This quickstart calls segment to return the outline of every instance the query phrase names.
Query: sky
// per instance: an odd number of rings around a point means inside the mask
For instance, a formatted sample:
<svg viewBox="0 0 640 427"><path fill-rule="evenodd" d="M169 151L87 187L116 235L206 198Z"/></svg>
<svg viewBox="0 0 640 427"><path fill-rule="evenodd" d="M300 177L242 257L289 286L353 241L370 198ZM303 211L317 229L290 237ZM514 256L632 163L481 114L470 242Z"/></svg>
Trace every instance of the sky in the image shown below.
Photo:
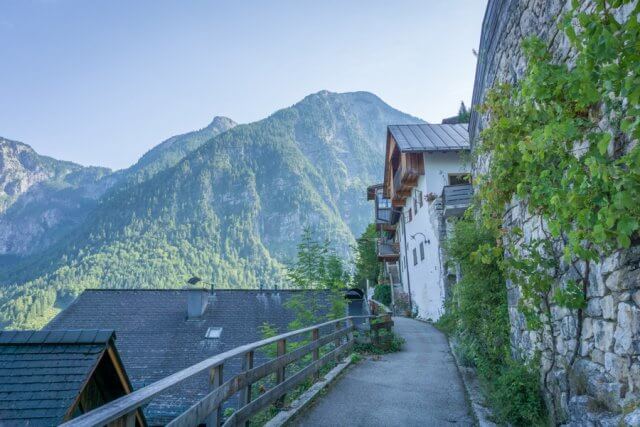
<svg viewBox="0 0 640 427"><path fill-rule="evenodd" d="M395 108L434 123L457 113L460 101L470 104L476 65L473 49L477 50L486 0L270 0L230 0L226 1L182 0L0 0L0 136L29 144L41 154L86 165L105 166L116 169L128 167L149 149L171 136L204 127L218 114L242 123L256 121L323 89L336 92L371 91Z"/></svg>

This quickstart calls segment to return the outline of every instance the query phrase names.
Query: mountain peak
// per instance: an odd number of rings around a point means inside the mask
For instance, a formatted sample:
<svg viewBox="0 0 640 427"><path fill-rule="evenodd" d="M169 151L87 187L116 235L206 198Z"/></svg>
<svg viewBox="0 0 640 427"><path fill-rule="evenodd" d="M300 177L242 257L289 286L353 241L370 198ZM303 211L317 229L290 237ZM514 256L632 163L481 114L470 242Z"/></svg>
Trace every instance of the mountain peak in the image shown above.
<svg viewBox="0 0 640 427"><path fill-rule="evenodd" d="M205 129L217 128L227 130L238 125L235 121L227 117L223 116L215 116L210 123Z"/></svg>

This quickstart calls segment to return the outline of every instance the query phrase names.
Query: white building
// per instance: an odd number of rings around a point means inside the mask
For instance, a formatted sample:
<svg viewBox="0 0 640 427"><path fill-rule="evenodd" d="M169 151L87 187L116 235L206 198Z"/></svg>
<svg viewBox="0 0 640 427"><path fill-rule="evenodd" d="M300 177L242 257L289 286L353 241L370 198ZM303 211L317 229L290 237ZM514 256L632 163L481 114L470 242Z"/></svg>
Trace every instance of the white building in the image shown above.
<svg viewBox="0 0 640 427"><path fill-rule="evenodd" d="M469 177L469 168L464 159L464 153L469 151L467 124L418 124L414 125L394 125L388 127L384 179L382 195L391 202L390 227L381 230L382 244L393 244L399 251L397 262L400 283L396 286L395 300L401 301L404 295L413 314L425 320L437 320L443 312L445 300L449 287L456 280L445 269L445 261L441 243L447 231L448 218L460 215L467 208L472 192ZM386 262L386 270L393 266L393 262ZM383 253L384 246L379 246L379 258Z"/></svg>

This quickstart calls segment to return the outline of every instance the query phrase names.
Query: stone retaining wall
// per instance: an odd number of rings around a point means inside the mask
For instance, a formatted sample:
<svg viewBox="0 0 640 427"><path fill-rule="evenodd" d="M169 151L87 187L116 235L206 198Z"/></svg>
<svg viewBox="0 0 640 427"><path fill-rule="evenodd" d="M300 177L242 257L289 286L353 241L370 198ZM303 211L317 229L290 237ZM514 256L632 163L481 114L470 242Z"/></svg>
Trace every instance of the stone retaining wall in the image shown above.
<svg viewBox="0 0 640 427"><path fill-rule="evenodd" d="M551 325L540 332L527 330L525 318L518 310L518 302L521 296L520 289L511 283L507 283L512 346L514 355L532 359L539 354L541 376L543 380L545 399L555 422L576 425L640 425L640 338L640 246L624 251L620 251L589 265L562 265L556 274L557 286L585 274L589 274L588 302L580 328L576 310L570 310L550 303ZM515 81L522 76L526 66L520 46L521 41L527 36L536 35L549 42L555 61L571 61L573 53L563 32L558 29L557 21L571 4L567 0L490 0L483 26L473 98L473 106L481 103L486 91L499 81ZM541 219L529 214L524 202L516 201L505 211L504 222L507 227L520 227L524 233L517 245L548 236ZM480 131L487 124L487 118L473 111L470 123L470 137L475 145ZM474 175L485 171L490 159L483 159L475 166Z"/></svg>

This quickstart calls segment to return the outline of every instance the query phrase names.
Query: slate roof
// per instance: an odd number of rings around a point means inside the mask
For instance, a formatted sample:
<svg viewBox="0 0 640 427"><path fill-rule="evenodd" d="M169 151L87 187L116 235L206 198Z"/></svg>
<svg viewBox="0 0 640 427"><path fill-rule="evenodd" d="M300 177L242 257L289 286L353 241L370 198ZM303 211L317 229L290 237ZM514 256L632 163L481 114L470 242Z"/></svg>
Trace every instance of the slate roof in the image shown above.
<svg viewBox="0 0 640 427"><path fill-rule="evenodd" d="M470 150L467 124L410 124L408 125L392 125L388 126L388 131L397 143L401 152L435 152Z"/></svg>
<svg viewBox="0 0 640 427"><path fill-rule="evenodd" d="M115 337L113 330L67 330L63 331L0 331L0 425L17 425L48 426L60 424L83 388L108 345Z"/></svg>
<svg viewBox="0 0 640 427"><path fill-rule="evenodd" d="M47 325L48 329L60 329L69 327L96 328L113 328L118 334L118 351L135 391L173 373L212 356L244 344L262 339L260 328L266 321L282 332L286 331L288 324L294 319L294 313L283 305L293 295L302 291L272 290L217 290L208 297L208 305L203 315L196 320L186 320L187 290L86 290L74 302ZM145 410L145 417L150 425L163 424L176 417L208 392L208 374L204 372L152 400ZM224 376L228 378L240 371L240 359L224 365ZM221 338L207 339L205 335L209 327L222 327ZM316 291L320 296L321 301L328 301L328 292ZM265 358L257 352L255 364L259 364Z"/></svg>

